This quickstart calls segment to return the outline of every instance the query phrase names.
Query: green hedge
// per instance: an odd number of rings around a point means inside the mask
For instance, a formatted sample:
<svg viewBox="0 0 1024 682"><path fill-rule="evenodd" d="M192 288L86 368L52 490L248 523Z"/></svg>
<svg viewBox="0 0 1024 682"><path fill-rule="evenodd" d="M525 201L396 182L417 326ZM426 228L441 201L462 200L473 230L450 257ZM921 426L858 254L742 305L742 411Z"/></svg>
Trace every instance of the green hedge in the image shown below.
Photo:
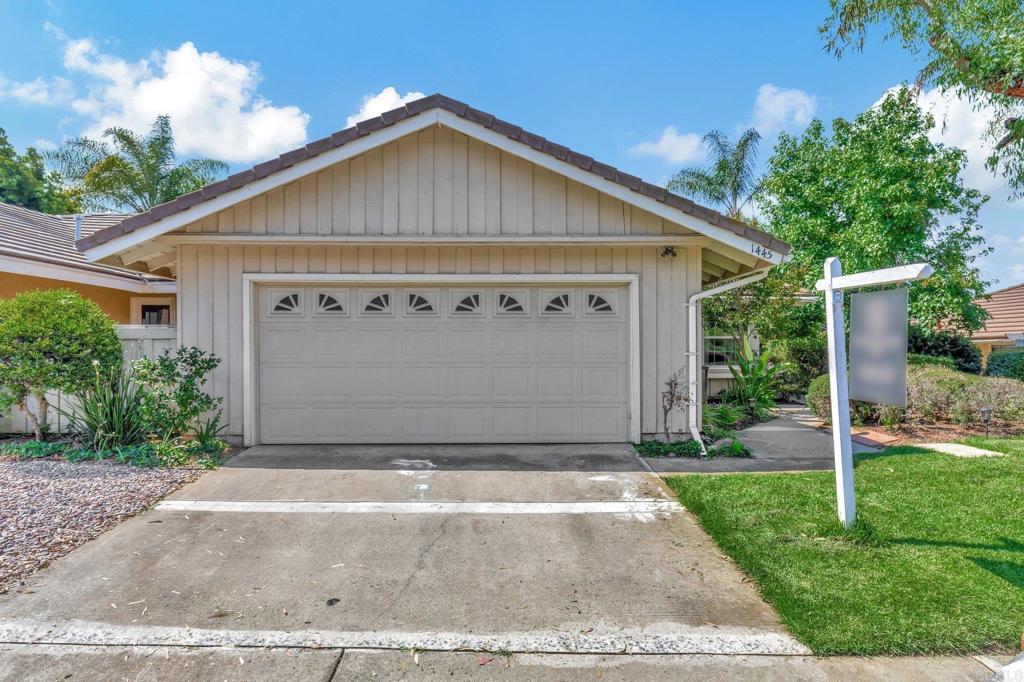
<svg viewBox="0 0 1024 682"><path fill-rule="evenodd" d="M992 408L992 421L996 424L1019 427L1024 423L1024 383L1014 379L998 377L984 377L956 371L937 365L913 365L908 368L907 381L908 395L906 409L897 408L853 401L851 418L854 422L891 424L903 421L922 423L952 423L960 425L978 424L981 419L980 408ZM830 421L829 377L824 375L813 381L807 397L809 407L824 421Z"/></svg>
<svg viewBox="0 0 1024 682"><path fill-rule="evenodd" d="M998 377L1010 378L1024 381L1024 350L1016 350L997 351L991 354L986 365L985 374L989 376Z"/></svg>
<svg viewBox="0 0 1024 682"><path fill-rule="evenodd" d="M962 372L977 374L981 372L981 354L979 349L967 338L945 331L933 331L910 325L908 339L908 349L910 353L931 356L952 358L956 369Z"/></svg>
<svg viewBox="0 0 1024 682"><path fill-rule="evenodd" d="M951 370L956 370L956 363L952 357L944 356L935 356L912 353L908 353L907 358L908 365L930 365L941 366Z"/></svg>

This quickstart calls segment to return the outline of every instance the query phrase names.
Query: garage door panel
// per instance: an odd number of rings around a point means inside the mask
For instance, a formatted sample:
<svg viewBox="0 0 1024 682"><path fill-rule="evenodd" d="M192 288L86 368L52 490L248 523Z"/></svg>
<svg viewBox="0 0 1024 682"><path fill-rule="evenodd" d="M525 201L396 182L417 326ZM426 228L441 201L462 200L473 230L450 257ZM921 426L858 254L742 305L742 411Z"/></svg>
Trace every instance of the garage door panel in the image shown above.
<svg viewBox="0 0 1024 682"><path fill-rule="evenodd" d="M436 366L425 367L407 367L402 370L402 398L441 398L446 395L445 386L445 373L442 367Z"/></svg>
<svg viewBox="0 0 1024 682"><path fill-rule="evenodd" d="M491 432L490 423L490 409L482 406L451 406L448 411L449 434L455 440L469 441L478 440L483 441L488 440Z"/></svg>
<svg viewBox="0 0 1024 682"><path fill-rule="evenodd" d="M538 397L542 399L562 398L569 399L575 398L577 394L577 372L575 368L559 367L548 367L539 372L538 379Z"/></svg>
<svg viewBox="0 0 1024 682"><path fill-rule="evenodd" d="M504 366L493 368L492 372L494 383L492 395L497 398L519 400L529 399L534 396L534 387L535 367L529 366Z"/></svg>
<svg viewBox="0 0 1024 682"><path fill-rule="evenodd" d="M492 394L489 376L491 372L489 368L481 366L447 367L448 383L448 394L450 398L461 400L470 399L483 399Z"/></svg>
<svg viewBox="0 0 1024 682"><path fill-rule="evenodd" d="M355 303L378 289L335 286L330 289L354 304L346 314L331 315L310 303L298 310L276 311L261 288L257 343L259 440L266 443L337 442L556 442L619 441L627 439L629 414L629 336L625 289L598 288L615 312L591 310L586 289L529 287L463 286L437 289L434 312L427 315L407 307L409 288L391 288L393 305L389 314L365 315ZM540 312L544 298L570 291L569 312ZM291 291L307 302L316 302L321 291L312 286L274 287L279 297ZM515 295L523 308L513 311L500 309L501 294ZM479 308L456 312L453 307L479 292Z"/></svg>

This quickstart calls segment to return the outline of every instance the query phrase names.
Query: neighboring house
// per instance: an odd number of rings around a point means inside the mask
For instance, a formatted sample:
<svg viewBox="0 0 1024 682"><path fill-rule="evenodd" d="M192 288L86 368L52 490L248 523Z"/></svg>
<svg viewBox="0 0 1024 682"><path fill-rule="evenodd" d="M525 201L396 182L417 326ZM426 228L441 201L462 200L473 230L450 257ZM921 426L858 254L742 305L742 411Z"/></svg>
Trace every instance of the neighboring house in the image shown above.
<svg viewBox="0 0 1024 682"><path fill-rule="evenodd" d="M687 303L706 286L768 269L786 258L788 246L762 232L449 98L432 94L83 238L78 244L90 261L147 270L177 266L179 342L208 349L224 360L212 377L213 393L223 398L228 432L246 443L589 442L634 440L662 432L662 391L668 378L701 355L699 311ZM685 411L670 415L670 431L685 433L698 420Z"/></svg>
<svg viewBox="0 0 1024 682"><path fill-rule="evenodd" d="M0 298L7 298L26 291L60 288L72 290L97 303L113 321L123 324L173 324L175 308L175 282L169 278L143 274L87 261L76 247L76 215L52 215L0 202ZM127 215L96 214L77 217L81 237L121 222Z"/></svg>
<svg viewBox="0 0 1024 682"><path fill-rule="evenodd" d="M987 359L993 350L1006 347L1024 347L1024 283L990 293L985 299L981 299L975 302L987 311L988 317L983 328L973 333L971 339L981 349L983 365Z"/></svg>
<svg viewBox="0 0 1024 682"><path fill-rule="evenodd" d="M110 214L76 216L47 214L0 202L0 298L11 297L23 292L59 288L72 290L97 303L110 318L120 326L118 332L129 358L144 352L155 352L174 344L174 332L165 326L174 324L176 310L175 281L159 274L173 275L168 269L147 275L110 266L88 262L75 245L76 239L121 222L127 216ZM30 431L27 417L18 408L0 412L0 433ZM61 430L65 420L58 412L54 417L54 429ZM62 407L63 397L55 394L50 397L54 405Z"/></svg>

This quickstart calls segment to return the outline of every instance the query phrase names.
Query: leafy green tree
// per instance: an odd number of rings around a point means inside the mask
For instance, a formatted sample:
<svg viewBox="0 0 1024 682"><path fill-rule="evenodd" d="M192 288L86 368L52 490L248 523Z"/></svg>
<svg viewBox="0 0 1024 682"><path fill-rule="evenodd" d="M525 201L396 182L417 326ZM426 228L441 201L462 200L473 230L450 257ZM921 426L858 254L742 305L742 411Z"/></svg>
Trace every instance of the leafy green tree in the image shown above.
<svg viewBox="0 0 1024 682"><path fill-rule="evenodd" d="M918 76L918 84L935 86L993 110L995 115L989 134L992 149L987 166L1006 177L1019 197L1024 191L1024 38L1024 5L1018 0L830 0L832 12L820 29L830 51L840 56L848 49L862 50L868 29L875 24L888 27L888 38L898 40L905 49L926 59Z"/></svg>
<svg viewBox="0 0 1024 682"><path fill-rule="evenodd" d="M207 158L191 159L177 164L173 134L169 116L158 116L147 136L141 136L125 128L111 127L104 131L102 141L83 137L71 139L49 156L65 177L79 186L88 205L98 209L142 212L156 205L170 201L181 195L198 189L214 180L229 167L223 162Z"/></svg>
<svg viewBox="0 0 1024 682"><path fill-rule="evenodd" d="M58 173L46 171L43 157L31 146L23 154L19 154L10 143L4 130L0 127L0 202L11 204L52 214L67 214L79 212L81 208L81 196L73 190L65 188Z"/></svg>
<svg viewBox="0 0 1024 682"><path fill-rule="evenodd" d="M964 151L931 142L927 135L934 120L920 110L907 88L888 95L881 103L851 120L835 119L831 138L826 135L823 124L816 119L800 137L782 134L769 164L760 199L767 230L792 245L792 262L782 266L783 275L792 270L800 286L812 291L827 256L839 256L846 271L852 272L922 261L932 263L936 273L929 279L912 285L910 291L910 315L921 324L934 327L940 320L955 329L970 330L981 328L986 314L973 301L983 296L987 285L975 264L979 256L987 254L977 216L987 197L964 185L961 175L967 160Z"/></svg>
<svg viewBox="0 0 1024 682"><path fill-rule="evenodd" d="M722 209L731 218L743 220L743 210L752 200L757 188L757 175L755 167L758 145L762 136L753 128L745 131L735 143L718 130L711 131L704 136L703 140L709 156L703 165L681 170L670 181L667 186L669 190Z"/></svg>
<svg viewBox="0 0 1024 682"><path fill-rule="evenodd" d="M97 371L117 372L122 364L122 350L113 323L95 303L67 290L47 290L23 293L10 299L0 299L0 408L17 403L28 416L38 441L45 440L49 425L46 392L57 390L70 394L79 392L94 384ZM27 401L29 395L36 400L36 411L30 410Z"/></svg>

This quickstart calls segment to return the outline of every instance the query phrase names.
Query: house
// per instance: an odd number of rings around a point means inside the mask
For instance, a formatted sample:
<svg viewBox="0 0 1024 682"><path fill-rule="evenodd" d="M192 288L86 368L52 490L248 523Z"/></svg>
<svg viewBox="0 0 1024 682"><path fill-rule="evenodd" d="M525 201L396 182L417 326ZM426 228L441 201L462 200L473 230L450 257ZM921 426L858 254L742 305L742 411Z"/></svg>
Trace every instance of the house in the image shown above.
<svg viewBox="0 0 1024 682"><path fill-rule="evenodd" d="M144 274L88 261L75 245L76 239L121 222L127 216L111 214L82 215L52 215L0 202L0 298L8 298L27 291L61 288L72 290L97 303L116 324L128 357L135 357L144 352L154 353L173 345L175 333L164 325L173 325L176 309L175 280L159 275L173 275L167 270ZM0 412L0 433L23 433L31 430L27 416L15 407ZM67 419L58 412L54 418L54 428L61 431ZM64 397L54 392L50 397L52 404L60 408L64 406Z"/></svg>
<svg viewBox="0 0 1024 682"><path fill-rule="evenodd" d="M75 245L75 240L120 222L128 216L113 214L73 215L52 215L0 202L0 298L8 298L22 292L58 288L70 289L97 303L114 322L122 324L171 324L174 318L175 302L175 282L171 278L143 274L87 261Z"/></svg>
<svg viewBox="0 0 1024 682"><path fill-rule="evenodd" d="M212 391L222 398L229 433L245 443L599 442L632 440L663 433L662 393L667 380L682 369L693 394L699 393L700 297L761 276L787 256L788 246L766 234L448 97L433 94L84 237L78 243L89 261L148 272L173 266L178 278L177 323L180 343L208 349L224 360L212 377ZM700 423L696 405L669 414L668 431L683 433Z"/></svg>
<svg viewBox="0 0 1024 682"><path fill-rule="evenodd" d="M983 328L973 333L970 339L980 348L982 355L982 363L985 364L992 351L1000 348L1024 346L1024 284L1019 284L990 293L986 298L975 302L989 314Z"/></svg>

